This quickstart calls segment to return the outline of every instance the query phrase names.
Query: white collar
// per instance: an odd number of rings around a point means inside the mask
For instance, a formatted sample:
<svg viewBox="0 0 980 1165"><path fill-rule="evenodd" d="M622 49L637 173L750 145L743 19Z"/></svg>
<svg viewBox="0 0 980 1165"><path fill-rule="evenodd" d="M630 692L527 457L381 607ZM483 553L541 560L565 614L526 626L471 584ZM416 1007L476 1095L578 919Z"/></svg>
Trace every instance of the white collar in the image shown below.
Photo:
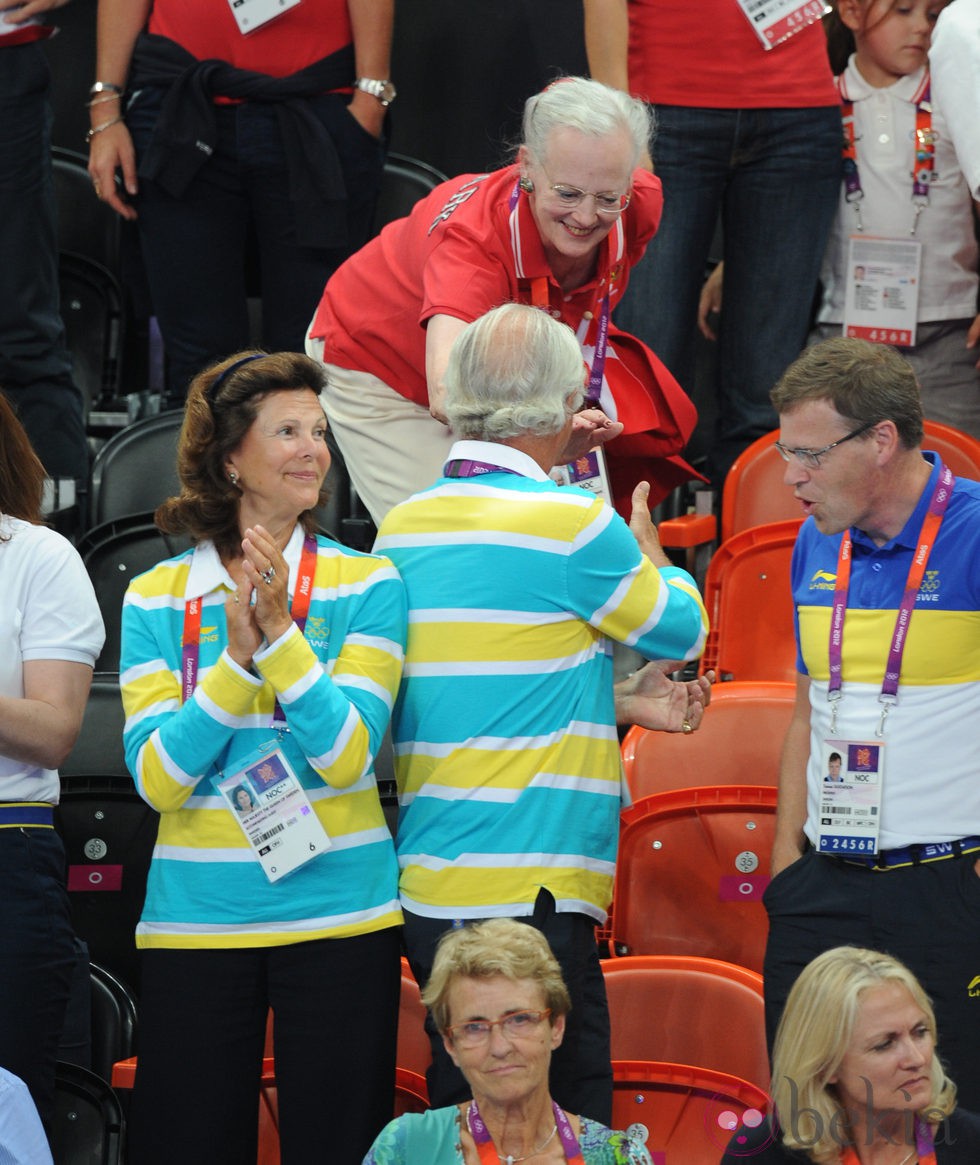
<svg viewBox="0 0 980 1165"><path fill-rule="evenodd" d="M223 586L232 591L236 590L236 585L222 562L214 545L209 539L195 545L185 588L185 600L203 596ZM283 556L289 568L287 591L290 596L294 593L300 558L305 535L301 525L297 523L283 552Z"/></svg>
<svg viewBox="0 0 980 1165"><path fill-rule="evenodd" d="M493 442L469 440L458 440L452 445L446 463L456 460L468 460L485 462L541 482L549 480L549 476L543 471L540 465L525 453L511 446Z"/></svg>
<svg viewBox="0 0 980 1165"><path fill-rule="evenodd" d="M843 74L840 78L840 94L845 100L860 101L879 93L888 93L898 99L914 104L921 100L928 77L928 70L924 65L913 73L898 79L891 85L881 88L870 85L860 72L855 62L855 55L852 55Z"/></svg>

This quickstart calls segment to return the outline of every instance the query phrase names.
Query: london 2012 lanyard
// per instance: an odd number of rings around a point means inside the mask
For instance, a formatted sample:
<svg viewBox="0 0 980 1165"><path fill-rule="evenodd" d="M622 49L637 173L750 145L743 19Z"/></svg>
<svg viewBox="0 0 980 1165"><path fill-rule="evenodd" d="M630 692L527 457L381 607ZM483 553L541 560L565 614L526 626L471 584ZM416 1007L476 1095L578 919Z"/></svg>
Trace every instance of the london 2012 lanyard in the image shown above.
<svg viewBox="0 0 980 1165"><path fill-rule="evenodd" d="M599 401L603 384L611 310L610 293L608 289L598 301L597 306L598 310L594 313L596 324L594 354L590 370L586 396L588 403L595 405ZM551 312L547 278L538 276L529 280L532 306ZM516 213L520 191L519 180L511 193L509 205L512 217Z"/></svg>
<svg viewBox="0 0 980 1165"><path fill-rule="evenodd" d="M953 489L954 477L949 468L940 462L939 473L918 538L896 619L879 700L882 706L881 718L875 735L883 737L885 721L890 707L896 703L902 661L911 617L932 549L934 545ZM843 535L839 552L829 640L829 672L828 699L832 702L830 732L836 732L837 705L842 695L842 642L852 562L852 544L849 529Z"/></svg>
<svg viewBox="0 0 980 1165"><path fill-rule="evenodd" d="M199 667L201 616L203 601L201 597L195 597L186 601L182 637L182 698L185 703L191 698L196 687ZM291 608L291 616L302 634L309 610L316 564L317 546L315 537L308 534L304 540L299 567L296 587ZM286 720L277 698L273 719L273 727L285 726Z"/></svg>
<svg viewBox="0 0 980 1165"><path fill-rule="evenodd" d="M477 1148L482 1165L500 1165L500 1162L516 1162L517 1158L504 1157L497 1152L490 1134L479 1112L477 1102L474 1100L469 1103L466 1116L467 1126ZM568 1165L584 1165L584 1157L578 1140L565 1113L556 1102L552 1101L552 1107L558 1132Z"/></svg>
<svg viewBox="0 0 980 1165"><path fill-rule="evenodd" d="M915 1154L919 1165L937 1165L937 1160L935 1152L933 1131L927 1123L917 1116L915 1120ZM841 1165L860 1165L860 1161L853 1146L847 1146L841 1158Z"/></svg>
<svg viewBox="0 0 980 1165"><path fill-rule="evenodd" d="M936 136L932 128L932 113L929 77L926 73L918 91L912 98L915 105L915 124L914 165L911 172L912 184L913 219L909 234L915 235L919 215L929 204L930 184L934 177ZM853 205L856 217L856 230L863 231L860 203L864 196L857 160L857 136L855 127L854 104L847 94L843 76L836 79L842 100L842 114L844 137L842 152L845 190L845 200Z"/></svg>

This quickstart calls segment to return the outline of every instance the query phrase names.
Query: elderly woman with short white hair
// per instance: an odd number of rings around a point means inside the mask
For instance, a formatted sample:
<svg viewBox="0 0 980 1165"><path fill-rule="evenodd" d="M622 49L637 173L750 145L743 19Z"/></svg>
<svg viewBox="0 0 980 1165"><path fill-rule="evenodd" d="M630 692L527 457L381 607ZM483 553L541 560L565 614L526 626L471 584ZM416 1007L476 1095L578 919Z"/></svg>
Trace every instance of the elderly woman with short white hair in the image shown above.
<svg viewBox="0 0 980 1165"><path fill-rule="evenodd" d="M443 1036L447 1050L472 1087L472 1101L400 1117L385 1128L366 1157L363 1165L515 1165L519 1162L576 1162L580 1165L651 1165L644 1145L587 1118L567 1113L549 1096L548 1073L552 1051L562 1043L570 1000L557 962L542 934L529 924L498 917L446 932L440 942L432 973L422 996Z"/></svg>
<svg viewBox="0 0 980 1165"><path fill-rule="evenodd" d="M652 482L652 505L695 473L679 456L697 421L694 405L656 356L636 338L618 330L610 319L626 290L630 269L639 261L659 224L663 200L659 179L641 168L653 129L647 106L624 93L584 78L563 78L526 101L522 140L513 163L486 175L461 175L439 186L341 266L329 280L308 334L307 352L327 365L324 406L356 489L378 525L391 507L437 479L454 438L444 410L444 374L453 340L467 324L506 302L536 305L573 328L588 370L587 406L561 459L567 463L601 444L588 473L607 473L608 499L628 519L632 490L641 479Z"/></svg>

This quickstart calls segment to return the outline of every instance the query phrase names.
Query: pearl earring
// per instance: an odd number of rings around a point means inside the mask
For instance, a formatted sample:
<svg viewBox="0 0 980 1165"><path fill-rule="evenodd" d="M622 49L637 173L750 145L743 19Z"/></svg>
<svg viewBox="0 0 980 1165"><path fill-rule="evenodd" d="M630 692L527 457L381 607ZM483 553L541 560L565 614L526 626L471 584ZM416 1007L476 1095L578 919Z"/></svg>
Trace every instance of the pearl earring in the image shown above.
<svg viewBox="0 0 980 1165"><path fill-rule="evenodd" d="M230 482L233 486L237 486L239 476L236 471L233 470L229 472L229 478Z"/></svg>

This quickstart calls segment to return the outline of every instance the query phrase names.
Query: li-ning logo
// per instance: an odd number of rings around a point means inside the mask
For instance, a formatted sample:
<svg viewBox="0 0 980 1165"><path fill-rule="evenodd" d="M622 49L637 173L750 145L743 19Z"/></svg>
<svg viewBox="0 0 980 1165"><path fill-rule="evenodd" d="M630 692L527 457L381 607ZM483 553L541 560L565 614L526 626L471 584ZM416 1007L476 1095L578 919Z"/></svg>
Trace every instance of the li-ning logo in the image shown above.
<svg viewBox="0 0 980 1165"><path fill-rule="evenodd" d="M968 996L972 998L980 998L980 975L976 975L972 980L967 987Z"/></svg>
<svg viewBox="0 0 980 1165"><path fill-rule="evenodd" d="M835 589L836 583L836 575L824 570L818 569L811 578L809 590L831 590Z"/></svg>

